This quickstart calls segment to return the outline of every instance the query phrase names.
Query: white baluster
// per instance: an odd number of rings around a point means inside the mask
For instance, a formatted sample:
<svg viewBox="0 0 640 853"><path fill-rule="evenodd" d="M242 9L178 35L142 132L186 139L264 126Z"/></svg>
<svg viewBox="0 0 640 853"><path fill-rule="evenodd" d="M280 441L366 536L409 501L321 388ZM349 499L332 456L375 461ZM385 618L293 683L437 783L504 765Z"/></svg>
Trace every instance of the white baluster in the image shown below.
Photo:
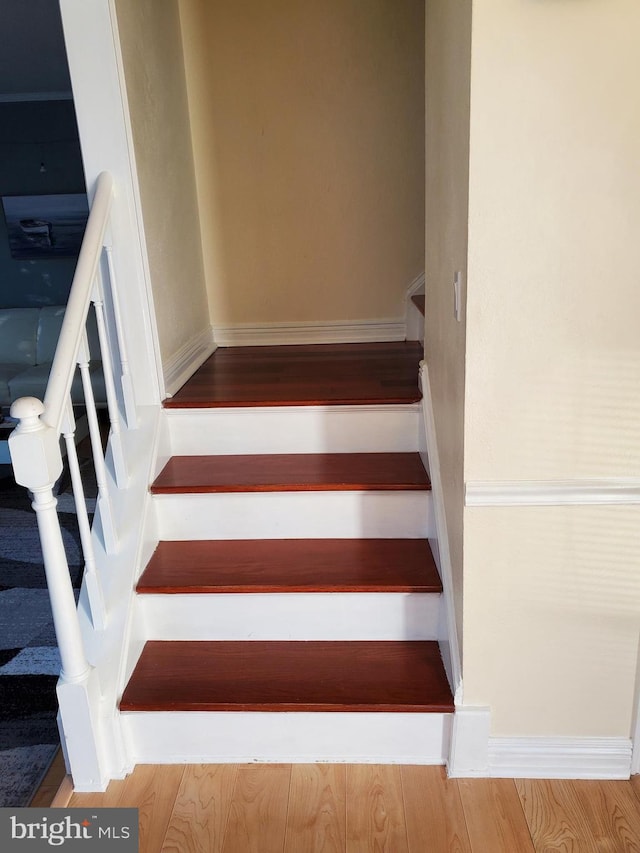
<svg viewBox="0 0 640 853"><path fill-rule="evenodd" d="M95 630L104 630L106 622L106 617L102 590L97 572L89 519L87 509L83 484L78 459L75 441L75 419L71 402L69 400L63 424L63 431L66 447L81 544L84 560L84 577L90 606L92 623Z"/></svg>
<svg viewBox="0 0 640 853"><path fill-rule="evenodd" d="M21 398L12 405L10 414L20 422L9 438L15 481L31 490L39 531L55 630L62 661L61 679L68 683L83 682L89 677L90 668L84 652L74 594L56 508L57 502L53 494L53 488L62 471L62 459L56 431L42 422L39 417L44 411L44 404L35 398Z"/></svg>
<svg viewBox="0 0 640 853"><path fill-rule="evenodd" d="M128 476L122 444L122 438L120 426L120 417L113 373L112 361L104 315L104 305L102 295L102 278L99 270L96 281L95 295L93 300L95 311L101 352L107 402L111 428L110 439L110 447L113 459L115 479L119 488L125 488L128 482Z"/></svg>
<svg viewBox="0 0 640 853"><path fill-rule="evenodd" d="M113 249L111 245L105 245L110 284L110 289L114 313L117 339L120 356L121 372L121 381L126 421L128 429L135 429L137 425L137 414L132 379L130 372L126 341L123 332L122 318L120 308L117 281L113 259Z"/></svg>
<svg viewBox="0 0 640 853"><path fill-rule="evenodd" d="M105 549L108 553L114 553L117 549L117 538L114 525L107 483L107 475L93 391L89 369L89 354L86 331L83 334L78 355L78 363L81 375L95 471L98 491L97 504L96 509L100 519Z"/></svg>

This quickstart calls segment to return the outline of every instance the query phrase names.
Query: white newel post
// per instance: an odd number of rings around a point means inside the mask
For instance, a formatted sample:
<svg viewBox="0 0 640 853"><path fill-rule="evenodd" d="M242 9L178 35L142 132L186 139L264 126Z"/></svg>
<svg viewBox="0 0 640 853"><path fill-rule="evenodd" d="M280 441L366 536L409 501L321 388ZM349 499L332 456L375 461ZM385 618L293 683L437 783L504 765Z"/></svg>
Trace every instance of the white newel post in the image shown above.
<svg viewBox="0 0 640 853"><path fill-rule="evenodd" d="M42 401L30 396L14 401L10 414L20 422L8 439L15 481L32 492L42 549L44 565L56 634L62 662L62 669L57 689L66 754L74 777L78 773L99 791L104 785L104 764L100 757L97 711L100 699L98 687L85 654L72 584L56 508L57 502L52 490L62 471L62 459L57 431L39 419L45 410Z"/></svg>

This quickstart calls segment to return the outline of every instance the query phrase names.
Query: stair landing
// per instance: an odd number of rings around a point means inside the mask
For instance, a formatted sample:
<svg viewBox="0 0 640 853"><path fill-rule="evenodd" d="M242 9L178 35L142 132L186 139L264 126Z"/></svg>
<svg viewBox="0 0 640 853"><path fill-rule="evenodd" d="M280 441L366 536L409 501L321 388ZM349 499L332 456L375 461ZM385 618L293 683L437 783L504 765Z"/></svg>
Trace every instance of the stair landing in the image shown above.
<svg viewBox="0 0 640 853"><path fill-rule="evenodd" d="M213 354L174 396L163 403L168 408L200 408L242 406L268 406L393 403L402 404L417 402L421 399L417 378L419 363L423 356L423 348L418 342L404 342L218 348Z"/></svg>

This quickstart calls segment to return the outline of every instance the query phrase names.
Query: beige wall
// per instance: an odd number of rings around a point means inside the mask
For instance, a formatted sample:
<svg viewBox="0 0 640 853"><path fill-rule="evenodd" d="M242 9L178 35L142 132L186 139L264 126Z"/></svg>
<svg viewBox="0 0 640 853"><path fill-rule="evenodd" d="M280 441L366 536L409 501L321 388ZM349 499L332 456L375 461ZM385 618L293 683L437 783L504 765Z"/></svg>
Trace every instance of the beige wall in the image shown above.
<svg viewBox="0 0 640 853"><path fill-rule="evenodd" d="M431 385L451 555L459 643L462 647L463 539L463 474L465 347L466 325L463 310L461 323L454 318L453 281L455 271L466 272L469 138L469 100L471 0L428 0L426 19L426 324L425 347Z"/></svg>
<svg viewBox="0 0 640 853"><path fill-rule="evenodd" d="M210 328L199 229L195 181L177 0L117 0L116 7L132 126L146 240L162 358L165 365L186 344Z"/></svg>
<svg viewBox="0 0 640 853"><path fill-rule="evenodd" d="M632 0L557 0L551 3L478 0L474 3L471 89L465 475L471 481L563 480L640 476L640 242L636 236L640 215L640 99L639 4ZM640 512L636 506L471 508L465 512L465 703L491 705L494 735L629 736L640 623Z"/></svg>
<svg viewBox="0 0 640 853"><path fill-rule="evenodd" d="M469 250L470 278L468 313L468 425L465 466L467 479L534 479L640 475L640 420L638 320L640 313L640 169L637 164L640 139L640 51L636 50L640 23L640 5L634 0L557 0L551 3L514 3L509 0L479 0L474 5L470 242Z"/></svg>
<svg viewBox="0 0 640 853"><path fill-rule="evenodd" d="M423 0L329 0L319 3L308 0L246 0L240 3L229 0L180 0L203 234L203 245L212 321L217 325L400 318L403 314L405 289L424 268L424 110Z"/></svg>

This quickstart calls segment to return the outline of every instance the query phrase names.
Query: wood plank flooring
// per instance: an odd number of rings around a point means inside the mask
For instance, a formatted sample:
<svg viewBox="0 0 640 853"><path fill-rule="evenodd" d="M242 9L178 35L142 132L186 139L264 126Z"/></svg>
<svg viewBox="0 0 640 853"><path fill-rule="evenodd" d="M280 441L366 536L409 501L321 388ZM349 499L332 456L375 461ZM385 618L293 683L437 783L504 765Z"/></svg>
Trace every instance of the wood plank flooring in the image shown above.
<svg viewBox="0 0 640 853"><path fill-rule="evenodd" d="M409 592L438 593L443 590L428 541L416 539L290 539L286 540L221 540L161 541L137 584L137 592L141 594L249 593L292 592Z"/></svg>
<svg viewBox="0 0 640 853"><path fill-rule="evenodd" d="M69 805L75 808L111 806L140 808L140 853L365 853L593 853L627 853L640 851L640 776L629 782L518 780L450 780L441 766L315 765L236 765L138 766L126 780L111 783L106 794L74 794Z"/></svg>
<svg viewBox="0 0 640 853"><path fill-rule="evenodd" d="M418 383L418 365L423 356L423 346L416 342L391 342L386 343L306 345L296 346L219 348L172 398L163 403L168 408L345 404L410 403L421 399Z"/></svg>
<svg viewBox="0 0 640 853"><path fill-rule="evenodd" d="M244 642L224 641L191 641L173 642L151 641L146 644L120 702L121 711L348 711L448 713L455 709L436 641L259 641Z"/></svg>
<svg viewBox="0 0 640 853"><path fill-rule="evenodd" d="M153 494L297 491L394 490L430 490L430 482L418 453L322 453L318 454L274 454L195 456L172 456L151 486Z"/></svg>

